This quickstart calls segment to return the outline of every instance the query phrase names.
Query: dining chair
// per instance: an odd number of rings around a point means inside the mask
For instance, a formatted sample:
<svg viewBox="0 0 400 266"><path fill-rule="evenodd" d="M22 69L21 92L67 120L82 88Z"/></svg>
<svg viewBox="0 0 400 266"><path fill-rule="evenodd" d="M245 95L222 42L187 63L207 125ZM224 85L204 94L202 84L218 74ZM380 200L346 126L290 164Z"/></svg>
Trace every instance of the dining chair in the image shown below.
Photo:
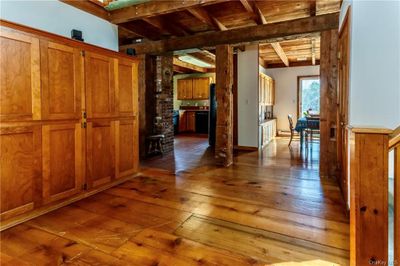
<svg viewBox="0 0 400 266"><path fill-rule="evenodd" d="M306 141L308 141L308 136L310 136L310 140L312 143L313 139L313 134L315 133L320 134L320 118L318 117L306 117L307 122L306 135Z"/></svg>
<svg viewBox="0 0 400 266"><path fill-rule="evenodd" d="M290 140L288 146L290 146L293 139L294 132L294 128L293 123L292 115L289 114L288 117L289 124L290 134Z"/></svg>

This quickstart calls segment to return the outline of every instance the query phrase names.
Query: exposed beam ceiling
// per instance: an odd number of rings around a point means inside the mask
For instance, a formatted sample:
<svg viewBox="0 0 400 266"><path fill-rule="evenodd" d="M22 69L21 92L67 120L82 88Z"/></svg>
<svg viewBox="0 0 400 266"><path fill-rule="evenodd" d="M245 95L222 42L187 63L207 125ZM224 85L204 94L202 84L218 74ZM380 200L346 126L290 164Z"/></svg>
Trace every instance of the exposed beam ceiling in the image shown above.
<svg viewBox="0 0 400 266"><path fill-rule="evenodd" d="M112 11L110 17L110 22L117 24L134 20L143 19L143 18L157 16L184 10L193 7L225 2L230 0L187 0L185 1L153 1Z"/></svg>
<svg viewBox="0 0 400 266"><path fill-rule="evenodd" d="M105 10L102 6L96 4L88 0L79 0L81 1L73 0L59 0L62 2L70 5L75 7L93 15L97 16L106 20L109 20L109 12Z"/></svg>
<svg viewBox="0 0 400 266"><path fill-rule="evenodd" d="M155 27L146 23L146 22L139 20L137 21L128 23L124 23L119 25L127 30L150 40L159 40L162 33Z"/></svg>
<svg viewBox="0 0 400 266"><path fill-rule="evenodd" d="M284 65L288 67L289 65L289 61L284 51L279 43L280 42L274 42L276 43L271 43L271 45L276 53L282 61L284 64Z"/></svg>
<svg viewBox="0 0 400 266"><path fill-rule="evenodd" d="M214 72L216 70L213 68L205 68L201 67L191 64L184 62L175 57L173 59L173 64L180 67L181 68L190 70L193 72L206 73L210 72Z"/></svg>
<svg viewBox="0 0 400 266"><path fill-rule="evenodd" d="M181 27L175 23L171 23L171 21L167 21L164 17L158 16L156 17L151 17L142 19L146 22L163 31L164 30L171 34L171 35L180 36L185 36L190 34Z"/></svg>
<svg viewBox="0 0 400 266"><path fill-rule="evenodd" d="M316 53L315 48L316 50L315 45L315 40L313 37L311 40L311 47L312 61L312 65L315 65L316 63Z"/></svg>
<svg viewBox="0 0 400 266"><path fill-rule="evenodd" d="M332 29L337 29L339 21L339 12L329 14L280 22L242 28L234 29L218 32L212 32L184 37L150 42L138 44L126 45L121 46L122 50L129 48L134 48L137 54L149 53L150 54L158 54L170 51L183 50L193 48L200 48L209 46L213 46L221 44L233 44L260 41L265 40L269 42L276 42L284 40L295 39L300 37L309 36L314 33Z"/></svg>
<svg viewBox="0 0 400 266"><path fill-rule="evenodd" d="M316 0L311 0L310 3L310 16L316 16L316 10L317 12L316 7Z"/></svg>
<svg viewBox="0 0 400 266"><path fill-rule="evenodd" d="M215 65L215 55L211 53L206 50L204 50L201 52L190 53L189 55L197 59L209 64L214 65Z"/></svg>
<svg viewBox="0 0 400 266"><path fill-rule="evenodd" d="M212 16L210 16L208 12L202 7L193 7L188 9L187 9L192 15L204 23L212 27L214 27L221 31L226 30L228 29L216 18Z"/></svg>

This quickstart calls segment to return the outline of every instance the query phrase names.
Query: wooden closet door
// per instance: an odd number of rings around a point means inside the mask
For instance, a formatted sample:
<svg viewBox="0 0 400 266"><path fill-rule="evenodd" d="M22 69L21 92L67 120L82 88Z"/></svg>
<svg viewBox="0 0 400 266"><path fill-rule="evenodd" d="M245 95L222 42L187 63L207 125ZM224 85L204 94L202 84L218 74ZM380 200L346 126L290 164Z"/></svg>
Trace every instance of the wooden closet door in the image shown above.
<svg viewBox="0 0 400 266"><path fill-rule="evenodd" d="M2 125L0 132L0 174L1 184L0 188L1 202L0 206L1 210L0 220L4 220L17 215L24 213L33 209L39 205L41 192L40 190L41 174L41 125L11 126L6 126Z"/></svg>
<svg viewBox="0 0 400 266"><path fill-rule="evenodd" d="M116 116L115 100L116 94L116 71L117 59L89 52L86 52L85 57L86 100L87 118L103 118Z"/></svg>
<svg viewBox="0 0 400 266"><path fill-rule="evenodd" d="M80 119L81 115L81 103L83 84L83 58L81 50L68 46L53 42L41 40L40 44L41 48L41 70L42 92L42 119L46 120L61 119Z"/></svg>
<svg viewBox="0 0 400 266"><path fill-rule="evenodd" d="M114 179L115 175L115 127L116 121L98 120L96 121L88 122L87 127L87 136L86 140L87 150L86 149L87 157L87 162L86 166L87 172L87 183L90 188L95 187L110 182Z"/></svg>
<svg viewBox="0 0 400 266"><path fill-rule="evenodd" d="M40 100L41 96L40 85L40 66L39 39L19 33L13 30L1 26L0 35L0 102L0 121L7 121L36 120L41 120L41 107Z"/></svg>
<svg viewBox="0 0 400 266"><path fill-rule="evenodd" d="M67 124L59 124L43 125L42 130L42 158L43 180L42 184L43 190L43 199L44 203L50 202L69 197L82 191L84 164L84 158L82 129L80 123L69 123Z"/></svg>
<svg viewBox="0 0 400 266"><path fill-rule="evenodd" d="M138 63L122 59L118 59L118 70L117 68L118 76L117 97L116 104L119 116L122 117L132 116L137 116L138 102Z"/></svg>
<svg viewBox="0 0 400 266"><path fill-rule="evenodd" d="M126 120L121 120L116 122L116 160L115 174L116 178L120 178L134 173L138 170L138 156L139 152L138 145L138 128L136 120L132 119L128 119Z"/></svg>

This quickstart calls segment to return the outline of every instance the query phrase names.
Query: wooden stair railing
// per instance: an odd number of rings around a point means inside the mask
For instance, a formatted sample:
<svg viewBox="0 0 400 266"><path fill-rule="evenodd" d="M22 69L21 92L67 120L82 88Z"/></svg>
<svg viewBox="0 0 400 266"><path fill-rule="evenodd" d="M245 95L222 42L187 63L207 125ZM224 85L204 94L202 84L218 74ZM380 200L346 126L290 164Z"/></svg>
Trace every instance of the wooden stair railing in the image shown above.
<svg viewBox="0 0 400 266"><path fill-rule="evenodd" d="M376 128L372 128L348 127L349 138L350 158L350 265L388 265L388 174L389 136L393 131L388 129Z"/></svg>
<svg viewBox="0 0 400 266"><path fill-rule="evenodd" d="M396 128L390 136L388 149L394 152L394 210L394 260L393 264L396 265L400 264L400 126Z"/></svg>

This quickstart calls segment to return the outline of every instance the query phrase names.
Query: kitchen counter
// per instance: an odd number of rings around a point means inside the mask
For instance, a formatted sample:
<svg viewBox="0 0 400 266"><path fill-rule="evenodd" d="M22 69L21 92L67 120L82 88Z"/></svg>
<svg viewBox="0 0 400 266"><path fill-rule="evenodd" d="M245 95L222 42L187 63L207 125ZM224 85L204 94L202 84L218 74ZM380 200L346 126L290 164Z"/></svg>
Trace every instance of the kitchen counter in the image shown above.
<svg viewBox="0 0 400 266"><path fill-rule="evenodd" d="M260 126L270 122L276 120L276 118L271 118L273 119L266 119L262 121L261 120L259 124Z"/></svg>

